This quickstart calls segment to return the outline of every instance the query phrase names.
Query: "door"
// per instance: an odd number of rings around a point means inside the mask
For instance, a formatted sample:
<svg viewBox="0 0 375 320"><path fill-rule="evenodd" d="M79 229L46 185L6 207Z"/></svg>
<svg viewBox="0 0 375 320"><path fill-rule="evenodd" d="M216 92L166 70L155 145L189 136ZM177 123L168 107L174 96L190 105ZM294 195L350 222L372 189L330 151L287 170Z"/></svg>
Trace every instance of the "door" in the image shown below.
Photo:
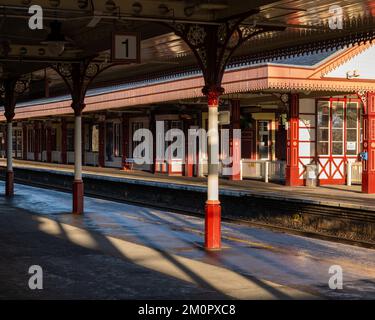
<svg viewBox="0 0 375 320"><path fill-rule="evenodd" d="M258 159L261 160L270 160L270 155L271 133L271 121L267 120L259 120L257 123L257 135L258 155Z"/></svg>

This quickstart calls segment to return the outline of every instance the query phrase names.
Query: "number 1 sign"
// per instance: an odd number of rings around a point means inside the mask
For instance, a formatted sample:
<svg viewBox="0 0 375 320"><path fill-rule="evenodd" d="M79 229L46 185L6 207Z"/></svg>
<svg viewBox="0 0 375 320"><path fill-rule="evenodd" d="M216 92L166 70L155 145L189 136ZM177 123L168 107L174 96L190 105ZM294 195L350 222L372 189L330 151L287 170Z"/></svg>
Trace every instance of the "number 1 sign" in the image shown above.
<svg viewBox="0 0 375 320"><path fill-rule="evenodd" d="M118 62L125 63L123 62L132 63L140 63L140 39L139 34L135 33L114 33L112 41L112 62Z"/></svg>

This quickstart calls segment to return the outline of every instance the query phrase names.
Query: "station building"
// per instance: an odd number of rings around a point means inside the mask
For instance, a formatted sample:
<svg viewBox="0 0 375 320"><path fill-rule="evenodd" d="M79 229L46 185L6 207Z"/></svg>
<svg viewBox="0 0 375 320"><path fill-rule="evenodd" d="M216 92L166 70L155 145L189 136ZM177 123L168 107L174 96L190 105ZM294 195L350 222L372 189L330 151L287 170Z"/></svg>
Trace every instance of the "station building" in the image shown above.
<svg viewBox="0 0 375 320"><path fill-rule="evenodd" d="M268 179L291 185L305 185L309 166L313 165L319 184L346 184L349 176L352 183L361 183L362 164L360 155L363 150L363 116L366 105L366 92L375 92L375 69L369 57L374 56L375 51L370 43L344 49L323 51L269 61L251 62L244 57L236 58L226 69L223 82L225 93L221 98L219 111L230 111L230 123L221 127L241 129L241 159L234 160L240 162L241 174L229 177L234 180L245 179ZM178 127L186 132L190 128L208 128L207 102L201 91L204 81L198 68L191 67L169 72L154 73L143 79L118 79L114 82L97 85L87 93L83 118L83 164L87 166L111 167L126 170L144 170L172 175L203 176L207 174L207 155L199 151L198 164L189 164L188 159L179 159L172 155L165 161L155 160L155 165L137 165L134 160L133 151L139 142L133 140L134 131L141 128L155 129L155 121L164 121L165 130ZM18 102L16 109L13 136L13 157L17 159L62 164L74 164L74 116L72 112L70 95L49 96L46 88L46 98ZM0 151L1 157L6 157L6 119L1 115ZM238 144L231 142L232 148Z"/></svg>

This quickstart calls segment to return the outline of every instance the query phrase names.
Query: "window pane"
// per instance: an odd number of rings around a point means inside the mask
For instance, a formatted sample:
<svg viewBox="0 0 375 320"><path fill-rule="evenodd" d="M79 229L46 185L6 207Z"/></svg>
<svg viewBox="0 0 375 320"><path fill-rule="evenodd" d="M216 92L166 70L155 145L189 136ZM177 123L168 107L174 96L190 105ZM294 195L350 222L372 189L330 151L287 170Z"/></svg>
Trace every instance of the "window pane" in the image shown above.
<svg viewBox="0 0 375 320"><path fill-rule="evenodd" d="M92 136L91 140L92 144L91 146L92 152L99 152L99 127L98 125L94 125L92 128Z"/></svg>
<svg viewBox="0 0 375 320"><path fill-rule="evenodd" d="M74 150L74 128L68 128L67 131L67 151L69 152L73 152Z"/></svg>
<svg viewBox="0 0 375 320"><path fill-rule="evenodd" d="M357 130L355 129L348 129L347 132L347 141L351 141L356 142L357 140Z"/></svg>
<svg viewBox="0 0 375 320"><path fill-rule="evenodd" d="M344 112L343 103L341 102L333 102L332 105L332 124L333 128L343 128L344 122Z"/></svg>
<svg viewBox="0 0 375 320"><path fill-rule="evenodd" d="M317 126L318 124L317 133L317 153L320 155L325 155L329 154L329 125L330 117L329 102L327 101L320 101L318 102L317 111Z"/></svg>
<svg viewBox="0 0 375 320"><path fill-rule="evenodd" d="M347 103L347 128L357 128L358 115L357 108L357 103Z"/></svg>
<svg viewBox="0 0 375 320"><path fill-rule="evenodd" d="M341 142L333 142L332 145L332 154L335 155L342 155L343 153L343 143Z"/></svg>
<svg viewBox="0 0 375 320"><path fill-rule="evenodd" d="M320 127L324 127L328 128L329 124L329 102L327 101L319 101L318 104L318 126Z"/></svg>
<svg viewBox="0 0 375 320"><path fill-rule="evenodd" d="M318 154L321 155L327 155L329 151L329 146L328 142L319 142L318 145Z"/></svg>
<svg viewBox="0 0 375 320"><path fill-rule="evenodd" d="M343 130L341 129L332 129L332 140L338 142L343 142Z"/></svg>
<svg viewBox="0 0 375 320"><path fill-rule="evenodd" d="M318 131L318 141L328 141L329 139L329 133L328 129L321 129L321 127Z"/></svg>

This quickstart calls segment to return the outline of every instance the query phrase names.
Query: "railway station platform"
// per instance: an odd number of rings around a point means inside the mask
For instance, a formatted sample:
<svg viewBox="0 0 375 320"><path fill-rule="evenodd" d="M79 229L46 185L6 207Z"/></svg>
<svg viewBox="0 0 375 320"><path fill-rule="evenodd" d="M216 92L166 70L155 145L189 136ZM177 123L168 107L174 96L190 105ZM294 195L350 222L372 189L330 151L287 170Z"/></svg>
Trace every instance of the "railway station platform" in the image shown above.
<svg viewBox="0 0 375 320"><path fill-rule="evenodd" d="M246 193L263 196L276 199L293 200L316 204L375 211L375 195L362 193L359 185L345 186L347 185L326 185L312 188L304 187L290 187L275 183L266 183L256 180L231 181L227 179L220 179L220 186L223 194L235 193L242 194ZM95 176L105 179L117 178L134 180L146 184L150 183L163 184L167 184L171 188L178 186L206 188L206 178L202 178L196 177L192 178L180 176L169 176L165 174L156 174L143 171L126 171L113 168L104 168L88 166L83 166L83 172L86 177ZM14 160L15 168L25 168L37 170L50 170L65 173L72 174L74 170L74 165L52 164L32 161ZM0 166L5 167L7 161L0 159Z"/></svg>
<svg viewBox="0 0 375 320"><path fill-rule="evenodd" d="M283 185L252 180L232 181L221 179L220 188L224 218L233 219L238 222L250 222L257 225L280 229L284 231L322 237L375 248L375 196L367 194L360 193L360 186L325 186L313 188L301 187L287 187ZM160 174L153 174L142 171L124 171L116 169L91 167L84 167L85 192L89 195L114 200L180 211L187 213L201 215L203 204L205 200L206 182L205 178L172 177ZM15 160L15 178L17 182L43 187L70 191L74 166ZM6 164L1 160L0 165Z"/></svg>
<svg viewBox="0 0 375 320"><path fill-rule="evenodd" d="M0 298L31 299L182 299L352 299L375 297L375 251L368 249L271 231L227 222L223 223L223 250L218 252L207 252L201 249L203 218L183 215L168 211L86 197L86 214L81 216L70 214L70 202L64 192L15 184L16 194L12 200L0 195L0 251L3 262L0 266ZM30 290L27 285L29 277L27 271L30 265L42 266L44 278L43 290ZM330 265L340 265L344 271L344 290L331 290L328 286ZM0 181L0 187L4 187L4 183Z"/></svg>

